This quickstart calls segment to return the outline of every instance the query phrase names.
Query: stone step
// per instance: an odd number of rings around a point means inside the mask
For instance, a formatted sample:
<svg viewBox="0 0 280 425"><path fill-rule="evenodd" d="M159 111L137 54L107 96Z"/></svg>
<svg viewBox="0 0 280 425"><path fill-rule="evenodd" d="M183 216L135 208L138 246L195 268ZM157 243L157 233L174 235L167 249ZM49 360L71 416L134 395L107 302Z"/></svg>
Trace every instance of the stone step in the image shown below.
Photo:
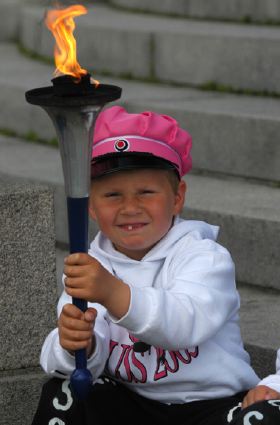
<svg viewBox="0 0 280 425"><path fill-rule="evenodd" d="M20 14L20 8L22 4L22 0L1 0L0 5L0 16L2 17L1 21L0 30L0 42L13 40L14 42L18 38L18 34Z"/></svg>
<svg viewBox="0 0 280 425"><path fill-rule="evenodd" d="M280 28L276 27L206 22L174 18L152 16L119 11L104 5L97 5L89 8L88 14L78 18L76 31L79 60L84 68L118 76L122 75L150 80L198 86L204 85L208 86L213 83L241 90L248 89L261 92L280 93L279 54ZM48 57L53 57L53 37L43 24L44 7L22 7L20 17L19 41L26 48L38 54Z"/></svg>
<svg viewBox="0 0 280 425"><path fill-rule="evenodd" d="M241 96L176 87L158 84L151 84L120 79L96 76L104 83L116 84L124 88L122 97L118 103L127 107L130 112L139 112L145 110L152 110L174 116L184 128L188 129L193 137L193 159L194 169L205 171L259 179L269 181L280 182L280 169L279 165L280 149L279 139L280 127L280 99L251 96ZM29 105L25 100L25 91L37 87L49 85L53 72L53 66L32 60L20 54L14 44L2 43L0 47L1 62L0 73L0 101L2 105L0 116L0 129L11 130L20 135L45 139L51 139L55 137L54 128L48 116L41 108Z"/></svg>
<svg viewBox="0 0 280 425"><path fill-rule="evenodd" d="M211 2L203 0L119 0L110 0L110 3L118 7L136 11L149 12L160 14L175 15L182 17L188 17L202 19L209 19L228 20L245 22L280 23L280 3L276 0L267 1L259 0L232 0L228 1L220 0L211 0Z"/></svg>
<svg viewBox="0 0 280 425"><path fill-rule="evenodd" d="M280 193L279 189L236 179L218 179L213 177L190 174L186 179L189 187L183 216L190 219L204 220L221 226L220 241L230 250L237 265L237 278L241 282L280 290L279 279L280 271L278 235L280 231ZM58 243L67 243L67 217L60 158L58 149L38 144L34 144L11 138L0 136L0 174L3 179L36 182L47 184L53 188L55 200L55 212L56 236ZM91 240L97 229L91 222L90 233Z"/></svg>
<svg viewBox="0 0 280 425"><path fill-rule="evenodd" d="M238 288L241 300L240 317L240 322L243 340L250 355L253 366L259 376L263 377L275 371L276 350L280 347L279 313L280 309L280 291L271 291L246 285L238 284ZM58 248L57 251L57 267L59 294L62 290L61 277L63 269L63 259L68 255L68 251Z"/></svg>

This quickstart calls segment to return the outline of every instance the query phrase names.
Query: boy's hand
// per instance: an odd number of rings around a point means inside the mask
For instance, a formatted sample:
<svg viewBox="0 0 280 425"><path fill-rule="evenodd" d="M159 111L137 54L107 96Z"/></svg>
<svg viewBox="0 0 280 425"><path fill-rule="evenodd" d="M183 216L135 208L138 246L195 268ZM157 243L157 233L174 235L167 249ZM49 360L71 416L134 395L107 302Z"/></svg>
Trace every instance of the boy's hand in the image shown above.
<svg viewBox="0 0 280 425"><path fill-rule="evenodd" d="M266 386L262 385L260 385L250 390L244 398L242 404L242 409L244 409L253 404L257 402L266 400L275 399L280 399L280 393L279 393L272 389Z"/></svg>
<svg viewBox="0 0 280 425"><path fill-rule="evenodd" d="M91 302L95 302L103 305L114 316L119 319L127 313L130 301L130 290L129 286L108 272L96 259L85 253L77 253L67 256L64 262L65 286L66 293L72 297L86 300Z"/></svg>
<svg viewBox="0 0 280 425"><path fill-rule="evenodd" d="M88 358L92 354L95 348L95 340L93 332L94 325L97 314L96 309L92 308L87 309L84 313L78 308L72 304L66 304L63 308L60 316L58 320L59 338L61 346L72 354L75 351L79 349L86 349Z"/></svg>

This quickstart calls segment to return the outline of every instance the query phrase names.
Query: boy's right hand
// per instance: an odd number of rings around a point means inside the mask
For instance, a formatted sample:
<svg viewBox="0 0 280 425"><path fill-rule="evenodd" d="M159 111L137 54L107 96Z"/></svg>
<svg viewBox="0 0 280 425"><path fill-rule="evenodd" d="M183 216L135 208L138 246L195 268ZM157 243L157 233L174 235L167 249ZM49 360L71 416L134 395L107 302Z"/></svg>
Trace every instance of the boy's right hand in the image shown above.
<svg viewBox="0 0 280 425"><path fill-rule="evenodd" d="M73 354L73 352L79 349L86 349L88 358L92 354L95 348L95 340L93 331L95 320L97 316L97 311L93 308L88 308L84 313L73 304L65 304L58 320L58 325L60 345L66 350Z"/></svg>
<svg viewBox="0 0 280 425"><path fill-rule="evenodd" d="M252 404L256 403L260 401L268 400L273 399L280 399L280 394L271 388L264 385L260 385L250 390L244 398L242 404L242 409L244 409Z"/></svg>

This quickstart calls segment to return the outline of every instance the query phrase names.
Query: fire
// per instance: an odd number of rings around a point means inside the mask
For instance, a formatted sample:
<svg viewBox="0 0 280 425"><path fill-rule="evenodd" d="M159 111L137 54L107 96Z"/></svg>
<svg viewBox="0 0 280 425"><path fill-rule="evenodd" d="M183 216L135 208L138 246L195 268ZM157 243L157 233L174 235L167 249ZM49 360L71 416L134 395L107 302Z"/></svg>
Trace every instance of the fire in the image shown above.
<svg viewBox="0 0 280 425"><path fill-rule="evenodd" d="M81 77L87 74L87 70L83 69L77 61L76 48L76 41L73 34L75 27L74 18L87 13L87 9L81 5L74 5L63 9L52 9L47 12L45 20L46 25L55 38L56 42L54 53L56 68L54 75L57 76L62 74L66 74L75 77L77 81L80 81ZM97 85L99 83L94 81Z"/></svg>

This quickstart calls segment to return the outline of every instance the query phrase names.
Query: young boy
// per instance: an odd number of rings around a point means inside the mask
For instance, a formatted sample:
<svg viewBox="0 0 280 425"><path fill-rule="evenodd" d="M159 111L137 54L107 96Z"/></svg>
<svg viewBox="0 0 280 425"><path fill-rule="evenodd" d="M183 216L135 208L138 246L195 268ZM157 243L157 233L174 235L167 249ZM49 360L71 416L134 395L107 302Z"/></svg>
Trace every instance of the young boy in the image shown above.
<svg viewBox="0 0 280 425"><path fill-rule="evenodd" d="M191 137L170 117L149 112L129 114L123 108L115 106L101 113L96 123L92 163L92 185L90 197L90 215L98 223L100 231L90 246L89 254L72 254L65 259L65 289L58 303L58 327L49 334L42 349L41 362L43 369L54 377L45 385L33 425L56 424L108 424L125 422L129 424L158 424L221 425L229 423L248 389L254 387L259 380L249 363L249 355L244 351L238 323L239 297L236 289L234 265L228 251L216 242L218 228L203 222L179 219L179 215L184 205L186 184L181 178L191 169ZM94 379L93 390L86 400L81 402L73 398L68 381L56 378L68 378L75 367L73 351L86 347L89 367ZM84 313L71 304L71 296L89 301L89 309Z"/></svg>

